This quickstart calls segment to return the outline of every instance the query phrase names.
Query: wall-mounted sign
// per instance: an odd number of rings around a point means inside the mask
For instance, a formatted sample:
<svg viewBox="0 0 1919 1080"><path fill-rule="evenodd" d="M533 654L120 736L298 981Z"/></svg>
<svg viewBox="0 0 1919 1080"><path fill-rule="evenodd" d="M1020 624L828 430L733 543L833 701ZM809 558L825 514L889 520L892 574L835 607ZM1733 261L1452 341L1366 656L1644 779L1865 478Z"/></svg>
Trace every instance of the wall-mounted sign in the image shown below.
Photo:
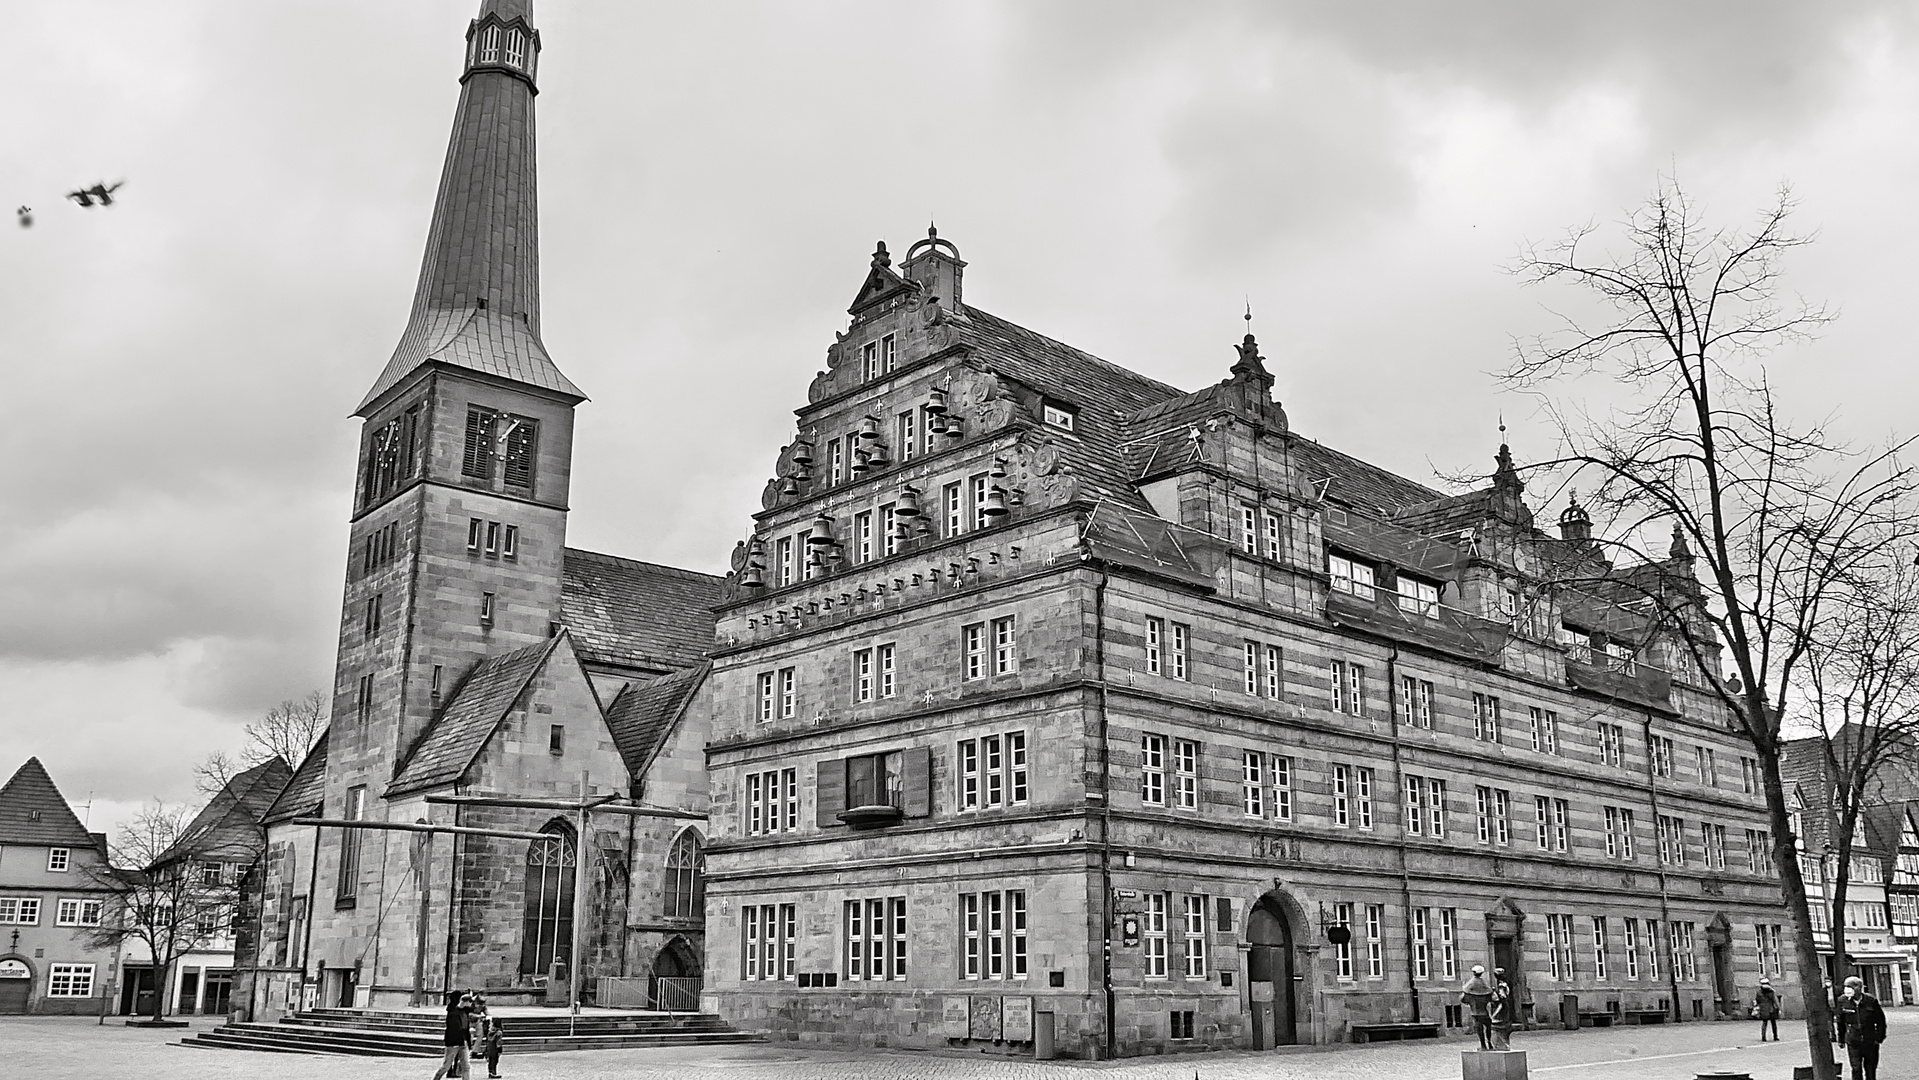
<svg viewBox="0 0 1919 1080"><path fill-rule="evenodd" d="M31 971L23 961L16 959L0 960L0 979L31 979Z"/></svg>
<svg viewBox="0 0 1919 1080"><path fill-rule="evenodd" d="M1139 916L1135 914L1129 914L1122 917L1121 924L1123 943L1126 947L1137 947L1140 942L1140 936L1141 924Z"/></svg>

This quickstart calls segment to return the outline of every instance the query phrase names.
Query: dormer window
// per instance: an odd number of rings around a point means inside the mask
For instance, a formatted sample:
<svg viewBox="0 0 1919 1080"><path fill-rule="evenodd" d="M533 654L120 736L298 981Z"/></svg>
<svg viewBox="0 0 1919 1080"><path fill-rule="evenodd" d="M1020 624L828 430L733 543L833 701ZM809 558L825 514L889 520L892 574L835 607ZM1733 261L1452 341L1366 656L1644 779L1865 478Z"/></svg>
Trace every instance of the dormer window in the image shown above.
<svg viewBox="0 0 1919 1080"><path fill-rule="evenodd" d="M1332 589L1369 601L1375 599L1375 579L1373 567L1341 555L1329 553L1328 560Z"/></svg>
<svg viewBox="0 0 1919 1080"><path fill-rule="evenodd" d="M1076 412L1065 406L1049 402L1043 404L1043 420L1045 424L1065 430L1072 431L1076 429Z"/></svg>
<svg viewBox="0 0 1919 1080"><path fill-rule="evenodd" d="M1437 618L1439 614L1439 590L1437 586L1402 574L1397 581L1398 605L1402 611L1431 618Z"/></svg>
<svg viewBox="0 0 1919 1080"><path fill-rule="evenodd" d="M525 60L525 36L520 30L511 30L506 34L505 43L505 64L515 68L523 68Z"/></svg>
<svg viewBox="0 0 1919 1080"><path fill-rule="evenodd" d="M496 25L487 27L482 36L479 59L479 63L498 63L501 37L501 28Z"/></svg>
<svg viewBox="0 0 1919 1080"><path fill-rule="evenodd" d="M1636 675L1636 660L1633 650L1627 645L1614 642L1608 643L1605 650L1608 658L1608 667L1612 670L1628 675Z"/></svg>

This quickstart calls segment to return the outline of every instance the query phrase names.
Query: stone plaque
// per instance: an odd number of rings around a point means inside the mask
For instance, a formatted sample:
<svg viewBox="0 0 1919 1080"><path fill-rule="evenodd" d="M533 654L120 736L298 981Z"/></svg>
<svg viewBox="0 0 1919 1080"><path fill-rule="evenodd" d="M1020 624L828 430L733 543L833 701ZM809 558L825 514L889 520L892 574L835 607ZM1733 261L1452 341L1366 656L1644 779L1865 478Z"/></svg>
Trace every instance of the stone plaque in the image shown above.
<svg viewBox="0 0 1919 1080"><path fill-rule="evenodd" d="M970 1002L968 996L945 996L942 1001L942 1027L947 1038L966 1038L970 1035L971 1021Z"/></svg>
<svg viewBox="0 0 1919 1080"><path fill-rule="evenodd" d="M1002 1022L1003 1038L1010 1042L1029 1042L1033 1040L1032 1023L1034 998L1029 997L1005 997L1002 1003Z"/></svg>
<svg viewBox="0 0 1919 1080"><path fill-rule="evenodd" d="M994 1041L1001 1039L1001 998L996 995L973 995L971 999L971 1026L970 1037L975 1040Z"/></svg>

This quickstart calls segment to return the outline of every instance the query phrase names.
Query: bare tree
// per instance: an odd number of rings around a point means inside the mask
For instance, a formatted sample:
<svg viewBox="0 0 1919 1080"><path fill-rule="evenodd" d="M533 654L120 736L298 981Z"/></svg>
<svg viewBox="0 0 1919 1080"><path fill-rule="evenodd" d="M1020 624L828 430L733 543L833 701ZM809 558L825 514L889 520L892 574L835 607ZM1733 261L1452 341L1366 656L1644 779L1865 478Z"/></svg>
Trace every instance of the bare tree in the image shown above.
<svg viewBox="0 0 1919 1080"><path fill-rule="evenodd" d="M1803 713L1817 728L1816 736L1793 743L1817 752L1825 782L1814 803L1827 817L1833 861L1825 871L1833 877L1830 919L1835 983L1852 973L1845 945L1846 907L1852 876L1855 840L1865 807L1888 801L1883 788L1890 779L1909 779L1919 741L1919 573L1900 547L1887 547L1845 585L1816 629L1808 650Z"/></svg>
<svg viewBox="0 0 1919 1080"><path fill-rule="evenodd" d="M1781 884L1796 928L1796 961L1806 1000L1809 1048L1819 1080L1835 1080L1830 1016L1780 774L1782 707L1792 699L1829 602L1887 544L1907 546L1914 522L1902 514L1913 485L1894 448L1855 455L1819 427L1797 428L1781 417L1763 361L1772 347L1808 336L1831 318L1825 308L1780 300L1781 259L1806 241L1786 228L1793 204L1786 193L1745 232L1707 226L1676 182L1663 179L1648 200L1624 221L1625 247L1615 254L1590 254L1595 226L1576 229L1557 242L1524 250L1514 270L1530 284L1575 284L1606 313L1563 319L1559 332L1517 342L1507 384L1540 394L1563 442L1557 460L1541 463L1579 486L1629 551L1636 538L1673 531L1690 579L1695 558L1703 592L1654 584L1645 599L1680 641L1694 678L1730 710L1759 760ZM1603 383L1618 403L1601 413L1555 404L1545 396L1583 378ZM1638 550L1646 565L1664 562Z"/></svg>
<svg viewBox="0 0 1919 1080"><path fill-rule="evenodd" d="M287 699L269 709L257 722L247 724L243 730L244 742L237 758L218 751L195 766L196 787L209 799L225 788L230 780L244 770L277 757L296 769L314 746L328 724L329 704L322 691L314 690L298 699Z"/></svg>
<svg viewBox="0 0 1919 1080"><path fill-rule="evenodd" d="M155 980L152 1020L158 1022L165 1012L172 970L180 957L230 933L240 896L241 872L254 853L247 849L224 850L216 833L197 835L190 830L191 816L188 808L156 801L143 808L132 820L122 825L111 851L113 867L90 871L119 890L119 908L86 933L92 945L121 951L128 942L142 943L150 954Z"/></svg>

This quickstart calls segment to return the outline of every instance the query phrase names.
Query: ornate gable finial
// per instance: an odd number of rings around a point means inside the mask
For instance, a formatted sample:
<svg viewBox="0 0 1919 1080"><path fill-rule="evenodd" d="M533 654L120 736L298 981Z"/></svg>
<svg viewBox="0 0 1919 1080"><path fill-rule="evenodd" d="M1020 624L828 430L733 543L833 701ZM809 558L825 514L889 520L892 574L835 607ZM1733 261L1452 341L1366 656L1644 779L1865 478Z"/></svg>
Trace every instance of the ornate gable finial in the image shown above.
<svg viewBox="0 0 1919 1080"><path fill-rule="evenodd" d="M871 267L875 269L891 268L891 259L885 242L881 239L877 245L872 257Z"/></svg>
<svg viewBox="0 0 1919 1080"><path fill-rule="evenodd" d="M1679 521L1674 521L1672 528L1672 538L1669 550L1669 558L1676 560L1684 560L1689 562L1694 558Z"/></svg>
<svg viewBox="0 0 1919 1080"><path fill-rule="evenodd" d="M1247 324L1247 331L1241 343L1235 347L1237 358L1230 370L1232 381L1243 383L1250 382L1256 384L1262 396L1270 399L1270 391L1275 379L1266 368L1251 327L1252 315L1249 298L1243 318Z"/></svg>
<svg viewBox="0 0 1919 1080"><path fill-rule="evenodd" d="M1506 427L1501 416L1498 427L1501 439L1495 459L1496 467L1493 477L1493 486L1496 491L1516 495L1524 490L1524 483L1518 475L1509 446L1505 440Z"/></svg>

